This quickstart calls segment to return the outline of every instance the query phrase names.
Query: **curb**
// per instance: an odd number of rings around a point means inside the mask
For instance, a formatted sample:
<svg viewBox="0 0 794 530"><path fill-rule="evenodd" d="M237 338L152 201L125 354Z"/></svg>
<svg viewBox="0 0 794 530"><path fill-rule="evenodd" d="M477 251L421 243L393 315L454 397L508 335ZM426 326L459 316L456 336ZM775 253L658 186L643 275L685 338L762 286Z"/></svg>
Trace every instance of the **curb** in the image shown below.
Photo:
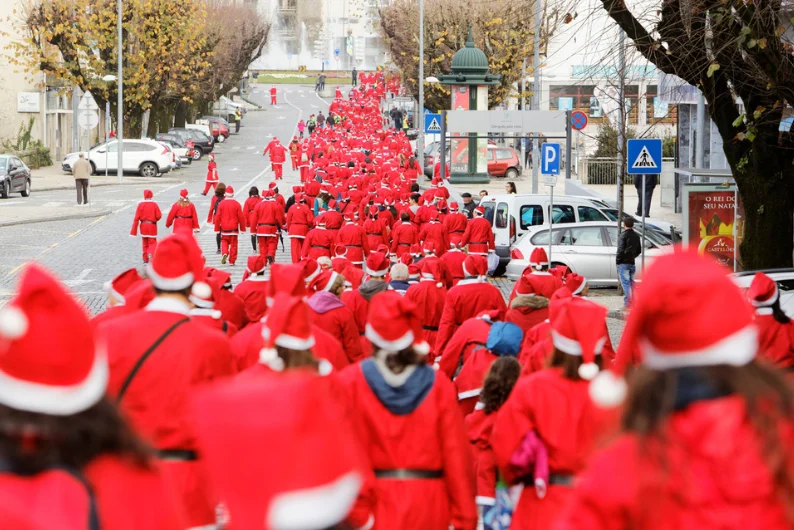
<svg viewBox="0 0 794 530"><path fill-rule="evenodd" d="M163 184L180 183L184 180L167 178L165 179L159 179L155 182L148 181L146 182L124 182L120 183L116 182L110 183L105 183L89 184L89 188L113 186L138 185L156 184L163 183ZM63 185L63 186L36 187L32 189L33 193L37 192L50 191L71 190L75 190L74 186Z"/></svg>
<svg viewBox="0 0 794 530"><path fill-rule="evenodd" d="M104 209L102 210L57 216L11 221L0 222L0 227L5 227L18 225L31 224L45 222L68 220L84 218L99 217L111 214L113 212L109 209Z"/></svg>

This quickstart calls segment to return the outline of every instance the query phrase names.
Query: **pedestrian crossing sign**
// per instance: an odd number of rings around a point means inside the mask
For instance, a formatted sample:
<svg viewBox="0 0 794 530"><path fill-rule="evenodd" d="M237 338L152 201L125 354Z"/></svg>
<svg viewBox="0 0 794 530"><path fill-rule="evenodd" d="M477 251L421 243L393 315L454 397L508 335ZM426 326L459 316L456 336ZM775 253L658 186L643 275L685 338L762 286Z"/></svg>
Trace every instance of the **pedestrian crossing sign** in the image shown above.
<svg viewBox="0 0 794 530"><path fill-rule="evenodd" d="M629 174L657 174L661 173L662 154L662 139L629 139L627 149L627 169Z"/></svg>
<svg viewBox="0 0 794 530"><path fill-rule="evenodd" d="M441 114L425 113L425 134L437 134L441 132Z"/></svg>

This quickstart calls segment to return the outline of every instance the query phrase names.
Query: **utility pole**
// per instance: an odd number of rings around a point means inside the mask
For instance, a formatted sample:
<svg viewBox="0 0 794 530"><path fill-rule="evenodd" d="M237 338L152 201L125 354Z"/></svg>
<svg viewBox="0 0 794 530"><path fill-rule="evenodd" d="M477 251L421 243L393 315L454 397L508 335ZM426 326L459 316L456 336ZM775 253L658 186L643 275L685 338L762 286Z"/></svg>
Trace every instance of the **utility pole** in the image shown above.
<svg viewBox="0 0 794 530"><path fill-rule="evenodd" d="M420 168L424 169L424 63L424 0L419 0L419 33L418 37L419 43L418 97L419 101L418 108L414 120L414 126L417 130L417 160ZM442 152L440 156L446 156ZM442 173L442 180L444 176Z"/></svg>
<svg viewBox="0 0 794 530"><path fill-rule="evenodd" d="M625 136L625 70L626 66L625 51L625 33L621 28L619 41L618 90L618 122L617 141L618 164L617 179L618 225L618 234L620 234L622 227L624 204L624 181L626 169Z"/></svg>
<svg viewBox="0 0 794 530"><path fill-rule="evenodd" d="M521 75L521 110L522 112L526 111L526 100L525 96L526 88L526 66L527 60L525 57L522 62ZM522 174L525 167L526 157L526 136L520 136L521 160L520 165L522 169ZM522 131L521 135L527 134Z"/></svg>
<svg viewBox="0 0 794 530"><path fill-rule="evenodd" d="M695 165L696 168L701 169L705 168L705 131L706 127L705 120L705 99L701 91L698 98L696 109L696 117L697 121L696 128Z"/></svg>
<svg viewBox="0 0 794 530"><path fill-rule="evenodd" d="M118 42L117 79L117 154L117 176L120 183L123 179L123 28L122 5L122 0L117 0L117 5L118 17L117 22Z"/></svg>
<svg viewBox="0 0 794 530"><path fill-rule="evenodd" d="M540 40L542 9L542 0L535 0L534 29L534 46L533 69L534 80L533 83L533 99L532 110L540 110ZM539 134L533 143L532 158L533 162L532 175L532 193L537 195L539 186L539 169L540 155L539 148L540 136Z"/></svg>

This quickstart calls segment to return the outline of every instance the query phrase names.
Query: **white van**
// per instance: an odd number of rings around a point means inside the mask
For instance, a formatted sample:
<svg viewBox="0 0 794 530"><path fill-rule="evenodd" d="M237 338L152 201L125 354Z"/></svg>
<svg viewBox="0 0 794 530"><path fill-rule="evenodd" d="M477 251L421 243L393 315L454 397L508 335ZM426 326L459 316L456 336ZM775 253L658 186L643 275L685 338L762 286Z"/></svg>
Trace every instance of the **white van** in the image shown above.
<svg viewBox="0 0 794 530"><path fill-rule="evenodd" d="M529 227L549 223L550 196L541 194L515 195L502 194L484 197L479 204L486 209L485 218L492 224L495 240L496 252L500 259L500 270L509 262L511 245L526 232ZM608 207L603 201L595 198L580 196L555 195L552 214L554 224L588 221L607 221L611 220L599 210Z"/></svg>

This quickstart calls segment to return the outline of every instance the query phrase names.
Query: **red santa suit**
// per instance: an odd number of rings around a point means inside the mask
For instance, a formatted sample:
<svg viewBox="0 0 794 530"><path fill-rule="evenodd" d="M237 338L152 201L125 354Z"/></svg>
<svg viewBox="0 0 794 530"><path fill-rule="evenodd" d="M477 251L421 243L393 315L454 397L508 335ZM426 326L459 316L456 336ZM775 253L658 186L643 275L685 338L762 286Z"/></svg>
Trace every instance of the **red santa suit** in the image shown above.
<svg viewBox="0 0 794 530"><path fill-rule="evenodd" d="M560 278L545 271L536 270L531 272L525 271L522 277L526 277L531 284L534 293L545 297L550 300L555 292L563 286L563 282ZM516 282L511 292L509 299L510 303L517 295L517 290L520 282Z"/></svg>
<svg viewBox="0 0 794 530"><path fill-rule="evenodd" d="M298 168L300 172L300 180L304 183L308 183L310 179L309 166L310 168L310 160L308 152L308 147L305 143L301 147L300 153L298 159Z"/></svg>
<svg viewBox="0 0 794 530"><path fill-rule="evenodd" d="M486 219L480 216L469 220L466 229L460 242L460 246L464 247L468 246L468 254L472 254L487 255L488 251L495 251L495 244L494 237L491 225Z"/></svg>
<svg viewBox="0 0 794 530"><path fill-rule="evenodd" d="M786 322L779 322L774 316L772 306L779 301L779 290L775 281L765 274L758 272L755 276L747 293L750 302L755 308L755 325L758 330L759 340L758 355L767 359L781 369L790 372L794 362L794 325L790 320Z"/></svg>
<svg viewBox="0 0 794 530"><path fill-rule="evenodd" d="M461 251L460 249L451 247L440 259L447 267L452 278L452 285L454 286L458 284L458 282L464 278L463 264L467 257L467 254Z"/></svg>
<svg viewBox="0 0 794 530"><path fill-rule="evenodd" d="M206 196L210 189L215 190L219 181L219 177L217 169L217 165L214 159L214 155L210 155L208 160L207 173L205 180L205 187L201 194Z"/></svg>
<svg viewBox="0 0 794 530"><path fill-rule="evenodd" d="M472 450L476 480L476 500L478 505L494 505L495 503L498 469L491 444L491 439L493 428L497 415L496 411L486 415L483 404L478 403L474 411L465 418L465 427Z"/></svg>
<svg viewBox="0 0 794 530"><path fill-rule="evenodd" d="M258 196L249 196L243 205L243 212L245 216L246 220L247 226L251 227L253 219L253 213L260 202L262 202L262 198Z"/></svg>
<svg viewBox="0 0 794 530"><path fill-rule="evenodd" d="M172 206L167 218L165 226L169 228L173 226L173 233L183 232L181 233L192 234L194 231L199 230L200 226L196 209L194 203L184 200L177 200ZM185 197L188 195L185 192Z"/></svg>
<svg viewBox="0 0 794 530"><path fill-rule="evenodd" d="M446 228L442 223L438 222L438 215L435 214L428 223L422 225L422 227L419 233L419 241L423 243L432 242L435 246L437 256L442 257L449 247L449 236Z"/></svg>
<svg viewBox="0 0 794 530"><path fill-rule="evenodd" d="M516 290L517 296L510 301L510 307L505 316L505 321L514 323L521 328L525 334L536 325L545 321L549 315L549 299L535 291L533 279L527 276L523 276L517 281Z"/></svg>
<svg viewBox="0 0 794 530"><path fill-rule="evenodd" d="M433 359L436 355L434 348L438 332L438 328L446 299L447 291L443 283L433 273L423 272L424 278L409 287L405 294L406 298L414 303L417 307L417 312L422 322L422 335L424 339L430 346L429 358Z"/></svg>
<svg viewBox="0 0 794 530"><path fill-rule="evenodd" d="M389 245L389 230L380 219L368 217L364 222L363 227L367 235L370 252L374 252L380 244Z"/></svg>
<svg viewBox="0 0 794 530"><path fill-rule="evenodd" d="M222 201L218 207L214 218L215 232L221 234L221 241L223 258L222 263L225 263L227 255L231 265L235 265L238 254L238 239L240 231L245 232L247 223L243 210L239 202L234 199L234 191L231 186L226 189L226 198Z"/></svg>
<svg viewBox="0 0 794 530"><path fill-rule="evenodd" d="M161 219L162 214L158 205L153 200L153 193L149 190L144 190L144 200L138 204L130 233L133 237L137 236L139 229L142 240L142 255L144 263L148 263L155 251L157 243L157 222Z"/></svg>
<svg viewBox="0 0 794 530"><path fill-rule="evenodd" d="M270 160L272 169L276 180L279 180L283 179L283 165L286 159L287 153L287 149L279 142L278 138L274 138L266 147L263 153L263 155L270 153Z"/></svg>
<svg viewBox="0 0 794 530"><path fill-rule="evenodd" d="M410 222L401 221L400 223L396 225L392 233L392 240L390 249L392 254L395 254L399 259L402 255L410 252L410 247L419 242L419 230Z"/></svg>
<svg viewBox="0 0 794 530"><path fill-rule="evenodd" d="M245 308L247 318L249 322L257 322L263 318L267 311L267 305L266 301L268 286L268 278L265 272L266 266L266 260L260 256L251 256L248 258L247 269L248 276L234 288L234 294L242 300Z"/></svg>
<svg viewBox="0 0 794 530"><path fill-rule="evenodd" d="M269 91L270 95L270 101L271 105L276 105L277 101L276 102L277 96L277 88L273 85Z"/></svg>
<svg viewBox="0 0 794 530"><path fill-rule="evenodd" d="M437 367L451 378L462 364L466 361L476 347L485 346L492 324L503 317L505 311L492 310L494 311L485 311L473 318L468 319L456 330L443 351L437 352L435 362Z"/></svg>
<svg viewBox="0 0 794 530"><path fill-rule="evenodd" d="M351 216L342 227L337 234L337 245L342 245L347 249L346 258L353 266L362 267L370 251L369 242L367 235L364 229L353 221ZM336 271L342 273L343 271Z"/></svg>
<svg viewBox="0 0 794 530"><path fill-rule="evenodd" d="M310 230L305 237L302 248L303 258L310 258L315 260L323 256L331 258L333 254L333 247L335 243L335 235L331 232L325 229L324 225L319 225L315 228ZM323 218L318 221L324 223Z"/></svg>
<svg viewBox="0 0 794 530"><path fill-rule="evenodd" d="M360 345L359 333L349 309L345 305L336 295L326 291L336 280L338 273L329 271L324 271L312 283L311 288L318 290L308 299L308 304L312 312L312 322L332 335L342 344L349 361L353 364L365 357Z"/></svg>
<svg viewBox="0 0 794 530"><path fill-rule="evenodd" d="M285 215L283 210L274 199L274 195L272 191L267 191L265 200L260 203L253 212L253 222L250 228L251 233L256 233L258 240L260 255L266 258L271 258L274 262L278 241L278 235L285 223Z"/></svg>
<svg viewBox="0 0 794 530"><path fill-rule="evenodd" d="M286 216L286 224L290 246L292 263L298 263L302 256L302 248L304 240L314 221L314 216L312 210L305 204L297 202L291 206Z"/></svg>
<svg viewBox="0 0 794 530"><path fill-rule="evenodd" d="M449 242L457 247L462 239L468 225L467 217L456 209L445 216L443 223L449 234Z"/></svg>

